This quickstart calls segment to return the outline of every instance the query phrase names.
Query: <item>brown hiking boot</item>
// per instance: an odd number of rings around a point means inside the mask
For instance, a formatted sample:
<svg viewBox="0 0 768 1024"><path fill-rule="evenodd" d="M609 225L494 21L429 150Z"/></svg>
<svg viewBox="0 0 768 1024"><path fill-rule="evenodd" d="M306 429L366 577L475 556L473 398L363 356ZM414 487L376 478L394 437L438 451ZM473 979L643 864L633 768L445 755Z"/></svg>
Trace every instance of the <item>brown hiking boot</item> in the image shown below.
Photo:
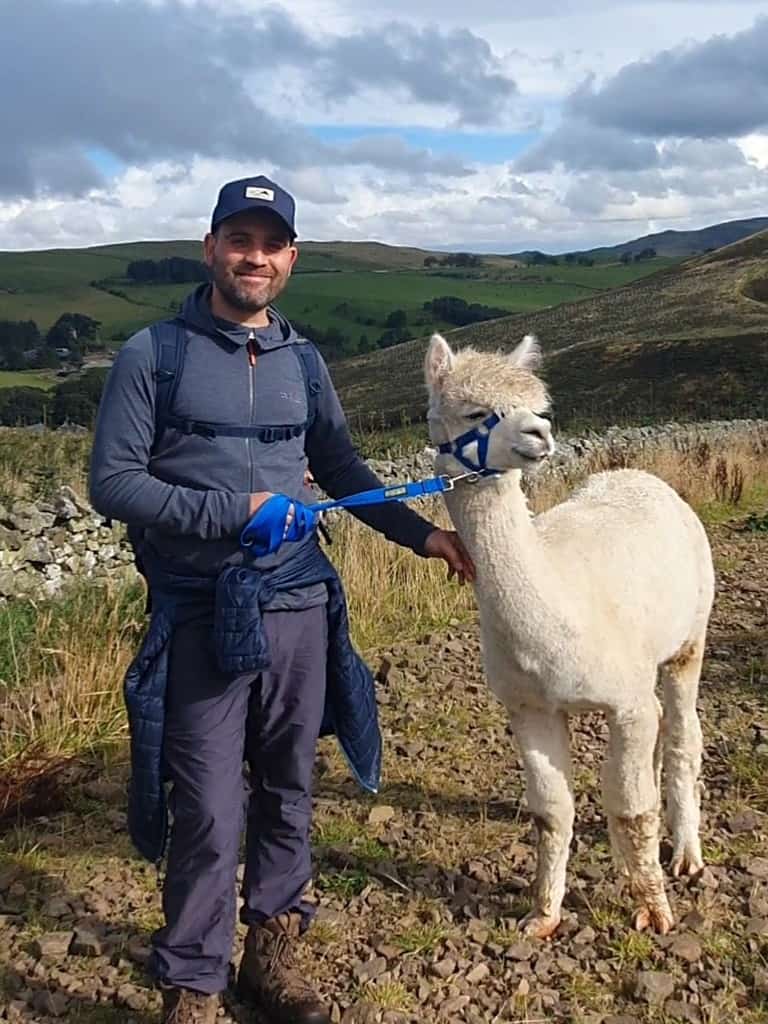
<svg viewBox="0 0 768 1024"><path fill-rule="evenodd" d="M295 945L300 935L301 915L286 913L249 928L245 942L245 949L238 976L238 991L241 998L269 1015L270 1024L329 1024L330 1016L295 962Z"/></svg>
<svg viewBox="0 0 768 1024"><path fill-rule="evenodd" d="M215 1024L220 998L216 995L209 995L182 988L162 986L163 1012L162 1024Z"/></svg>

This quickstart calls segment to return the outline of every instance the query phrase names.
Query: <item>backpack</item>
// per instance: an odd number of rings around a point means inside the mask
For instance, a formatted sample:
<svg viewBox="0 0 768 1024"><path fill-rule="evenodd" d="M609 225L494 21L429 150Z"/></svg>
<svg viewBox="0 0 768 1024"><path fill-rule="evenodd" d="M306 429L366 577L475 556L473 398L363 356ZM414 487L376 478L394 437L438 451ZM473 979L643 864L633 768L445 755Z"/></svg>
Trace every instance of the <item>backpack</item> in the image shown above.
<svg viewBox="0 0 768 1024"><path fill-rule="evenodd" d="M220 424L179 417L172 412L175 399L184 369L188 336L185 323L179 316L152 324L150 328L155 358L155 427L151 453L155 452L165 430L171 426L185 434L196 434L209 438L218 436L256 438L266 444L299 436L309 430L316 419L322 387L318 354L312 343L302 340L294 343L304 381L307 398L307 418L304 424L283 426L233 425ZM141 551L145 528L127 524L127 535L133 549L136 567L141 574L146 576L142 566Z"/></svg>

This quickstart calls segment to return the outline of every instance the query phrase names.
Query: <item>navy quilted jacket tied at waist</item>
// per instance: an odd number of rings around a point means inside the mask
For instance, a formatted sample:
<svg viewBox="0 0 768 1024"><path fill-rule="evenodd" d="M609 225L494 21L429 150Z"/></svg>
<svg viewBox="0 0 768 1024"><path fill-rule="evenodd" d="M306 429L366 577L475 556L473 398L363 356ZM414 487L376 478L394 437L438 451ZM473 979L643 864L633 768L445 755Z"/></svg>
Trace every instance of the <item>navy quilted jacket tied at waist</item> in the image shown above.
<svg viewBox="0 0 768 1024"><path fill-rule="evenodd" d="M372 673L351 644L343 586L333 566L315 542L301 547L292 558L268 571L242 567L226 567L217 578L177 575L155 559L145 566L152 596L152 618L142 645L126 675L124 689L130 727L132 768L128 810L129 832L138 851L153 863L161 860L165 848L168 822L162 755L165 698L170 644L174 625L213 609L215 651L221 670L235 674L263 670L270 664L261 611L276 592L322 583L327 587L328 641L326 703L322 734L334 733L358 783L367 791L377 792L380 780L382 747Z"/></svg>

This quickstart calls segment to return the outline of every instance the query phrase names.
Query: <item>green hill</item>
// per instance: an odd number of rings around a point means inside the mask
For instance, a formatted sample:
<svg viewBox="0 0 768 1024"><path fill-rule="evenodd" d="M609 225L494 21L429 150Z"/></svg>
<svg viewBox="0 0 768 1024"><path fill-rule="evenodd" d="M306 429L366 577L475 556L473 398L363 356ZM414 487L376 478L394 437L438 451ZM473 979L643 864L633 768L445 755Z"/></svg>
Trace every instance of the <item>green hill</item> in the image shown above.
<svg viewBox="0 0 768 1024"><path fill-rule="evenodd" d="M609 247L599 247L589 250L589 254L599 259L620 257L624 253L636 254L644 249L653 248L659 256L683 258L721 248L762 231L768 230L768 216L750 219L725 222L696 230L686 231L669 230L643 236L625 243Z"/></svg>
<svg viewBox="0 0 768 1024"><path fill-rule="evenodd" d="M332 329L345 336L344 352L376 347L393 310L406 312L406 337L416 337L433 328L450 327L424 310L424 303L448 295L511 312L535 309L588 296L598 290L618 286L665 265L664 261L647 261L627 266L607 263L592 266L520 267L515 261L483 256L477 266L459 267L440 265L425 267L425 259L444 260L448 254L371 242L301 242L300 260L280 304L285 313L317 334ZM118 342L151 321L170 315L189 292L192 284L134 282L126 276L129 263L135 260L159 260L172 257L200 260L201 243L183 240L164 242L136 242L79 249L0 253L0 320L34 320L43 331L65 312L83 313L101 322L101 338Z"/></svg>
<svg viewBox="0 0 768 1024"><path fill-rule="evenodd" d="M741 240L754 234L768 229L768 216L748 219L729 221L690 231L669 230L645 235L611 246L603 246L566 254L573 257L588 257L602 262L620 260L622 256L634 256L650 249L655 251L657 257L679 260L695 255L701 255ZM537 253L533 250L526 250L503 257L491 257L495 259L514 259L528 261Z"/></svg>
<svg viewBox="0 0 768 1024"><path fill-rule="evenodd" d="M471 344L484 349L510 349L529 331L539 336L546 355L545 370L561 422L584 418L594 424L675 416L701 418L768 413L768 230L719 250L662 270L626 286L607 291L578 303L504 318L453 331L448 338L457 346ZM422 367L426 338L337 364L333 373L352 423L399 423L403 417L421 419L425 409Z"/></svg>

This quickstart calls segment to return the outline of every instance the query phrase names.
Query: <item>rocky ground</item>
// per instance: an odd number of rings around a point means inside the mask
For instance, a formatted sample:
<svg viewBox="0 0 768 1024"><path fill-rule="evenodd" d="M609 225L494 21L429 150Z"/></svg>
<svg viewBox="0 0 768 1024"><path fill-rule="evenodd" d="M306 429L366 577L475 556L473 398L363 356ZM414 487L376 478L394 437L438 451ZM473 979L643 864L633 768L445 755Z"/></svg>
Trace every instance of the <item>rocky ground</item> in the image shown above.
<svg viewBox="0 0 768 1024"><path fill-rule="evenodd" d="M768 581L768 532L727 525L712 530L720 584L699 705L705 734L705 872L696 880L669 883L679 924L667 938L635 933L629 928L629 903L616 886L596 784L604 730L597 716L573 720L578 799L565 922L552 942L530 943L517 932L532 874L533 834L522 796L522 772L500 708L487 693L479 670L477 629L466 624L375 654L382 667L381 709L386 745L386 784L377 799L360 798L331 741L324 741L318 764L316 827L318 918L307 943L306 963L333 1007L333 1020L350 1024L437 1022L504 1024L541 1021L616 1024L639 1022L768 1023ZM0 1021L150 1024L158 1020L158 998L143 972L150 932L160 921L156 872L133 857L123 827L124 764L112 764L96 779L71 793L67 808L55 817L22 823L0 838ZM255 1018L233 1002L220 1019L245 1024Z"/></svg>

